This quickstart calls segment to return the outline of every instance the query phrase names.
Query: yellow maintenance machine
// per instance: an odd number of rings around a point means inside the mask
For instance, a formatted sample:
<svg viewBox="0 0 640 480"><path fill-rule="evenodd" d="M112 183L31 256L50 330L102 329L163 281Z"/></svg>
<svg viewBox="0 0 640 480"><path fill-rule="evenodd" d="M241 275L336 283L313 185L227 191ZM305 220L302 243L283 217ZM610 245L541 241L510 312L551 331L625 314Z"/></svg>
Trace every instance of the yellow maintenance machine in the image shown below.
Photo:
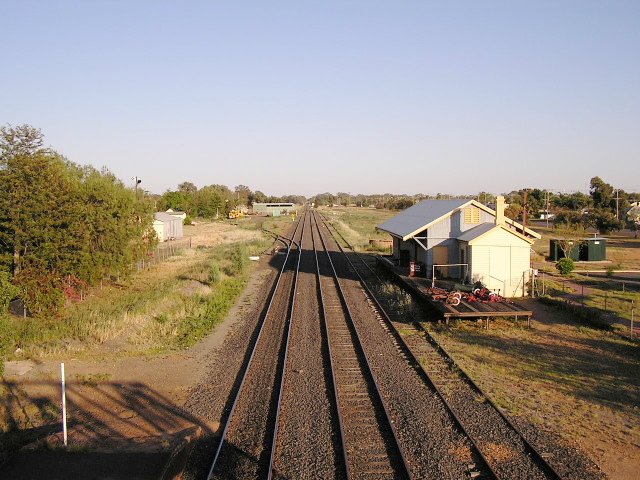
<svg viewBox="0 0 640 480"><path fill-rule="evenodd" d="M241 210L233 209L235 210L230 210L227 217L229 219L235 219L242 218L245 216L243 212Z"/></svg>

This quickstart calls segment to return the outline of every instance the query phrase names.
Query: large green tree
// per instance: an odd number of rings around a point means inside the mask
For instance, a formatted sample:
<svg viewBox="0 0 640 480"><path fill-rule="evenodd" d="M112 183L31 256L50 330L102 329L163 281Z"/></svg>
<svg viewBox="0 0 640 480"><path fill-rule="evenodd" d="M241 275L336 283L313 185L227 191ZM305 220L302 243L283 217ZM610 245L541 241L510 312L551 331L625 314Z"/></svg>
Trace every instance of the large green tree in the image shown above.
<svg viewBox="0 0 640 480"><path fill-rule="evenodd" d="M81 167L68 161L52 150L42 148L42 136L37 129L25 125L18 127L1 127L0 132L0 269L11 274L12 282L21 287L23 298L33 313L51 313L60 306L64 299L62 289L65 282L93 283L101 278L126 274L154 243L151 225L153 219L151 206L146 200L136 198L133 192L106 170L98 171L90 167Z"/></svg>

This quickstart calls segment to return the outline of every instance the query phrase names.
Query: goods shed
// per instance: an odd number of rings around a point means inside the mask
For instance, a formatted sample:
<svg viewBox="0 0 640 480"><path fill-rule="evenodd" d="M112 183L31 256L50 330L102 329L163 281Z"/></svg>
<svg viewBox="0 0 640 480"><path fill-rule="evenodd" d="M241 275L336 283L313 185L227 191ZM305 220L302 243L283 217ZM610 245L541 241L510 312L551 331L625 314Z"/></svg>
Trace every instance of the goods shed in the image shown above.
<svg viewBox="0 0 640 480"><path fill-rule="evenodd" d="M389 233L393 240L392 262L401 267L420 265L425 275L435 281L436 277L471 283L479 281L490 289L495 290L505 297L518 297L526 295L526 287L530 274L530 250L534 240L541 237L537 233L504 216L504 197L498 197L495 211L472 199L426 200L416 204L380 225L376 229Z"/></svg>
<svg viewBox="0 0 640 480"><path fill-rule="evenodd" d="M256 214L261 214L269 216L277 216L289 214L295 212L295 203L280 202L282 203L253 203L253 212Z"/></svg>

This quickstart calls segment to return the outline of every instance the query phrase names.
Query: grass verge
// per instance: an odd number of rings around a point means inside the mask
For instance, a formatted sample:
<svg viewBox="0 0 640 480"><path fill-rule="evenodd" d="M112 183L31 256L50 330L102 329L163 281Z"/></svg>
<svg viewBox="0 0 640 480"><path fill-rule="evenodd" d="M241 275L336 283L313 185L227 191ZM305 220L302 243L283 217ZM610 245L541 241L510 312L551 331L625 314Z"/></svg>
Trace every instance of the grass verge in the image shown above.
<svg viewBox="0 0 640 480"><path fill-rule="evenodd" d="M68 353L100 356L114 353L132 355L144 355L190 347L204 337L223 319L246 285L251 267L246 257L266 250L273 240L265 236L263 239L205 247L189 250L157 266L137 274L125 285L111 285L102 289L98 288L83 302L69 305L60 318L33 319L5 315L0 317L0 358L44 358Z"/></svg>

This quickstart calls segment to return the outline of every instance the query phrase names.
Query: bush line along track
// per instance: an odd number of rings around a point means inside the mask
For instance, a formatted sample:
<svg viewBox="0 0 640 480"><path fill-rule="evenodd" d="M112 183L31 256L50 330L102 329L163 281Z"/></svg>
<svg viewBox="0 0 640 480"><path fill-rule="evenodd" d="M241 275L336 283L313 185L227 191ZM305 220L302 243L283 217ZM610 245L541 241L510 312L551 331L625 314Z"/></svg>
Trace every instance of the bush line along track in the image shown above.
<svg viewBox="0 0 640 480"><path fill-rule="evenodd" d="M272 399L277 390L279 397L285 363L282 352L283 336L288 340L290 317L295 300L294 293L298 272L300 253L299 244L294 241L301 223L299 219L294 229L292 239L288 239L286 254L279 272L248 361L221 434L216 451L207 476L208 480L221 473L222 477L229 475L235 478L261 478L266 476L270 469L275 435L275 423L274 416L278 418L279 400L274 413ZM297 248L298 256L291 255L294 244Z"/></svg>
<svg viewBox="0 0 640 480"><path fill-rule="evenodd" d="M528 441L512 422L493 402L462 368L458 366L447 352L419 322L407 323L403 318L393 321L374 292L375 286L385 284L360 253L355 251L338 230L333 227L332 235L337 235L359 261L360 268L356 267L337 240L338 247L353 270L373 302L380 315L380 320L390 327L392 336L400 343L407 356L419 367L426 382L432 385L460 426L471 440L495 478L562 479L560 475ZM426 367L420 363L419 357L426 358ZM326 228L330 231L328 223L323 220ZM402 327L402 335L398 329Z"/></svg>

